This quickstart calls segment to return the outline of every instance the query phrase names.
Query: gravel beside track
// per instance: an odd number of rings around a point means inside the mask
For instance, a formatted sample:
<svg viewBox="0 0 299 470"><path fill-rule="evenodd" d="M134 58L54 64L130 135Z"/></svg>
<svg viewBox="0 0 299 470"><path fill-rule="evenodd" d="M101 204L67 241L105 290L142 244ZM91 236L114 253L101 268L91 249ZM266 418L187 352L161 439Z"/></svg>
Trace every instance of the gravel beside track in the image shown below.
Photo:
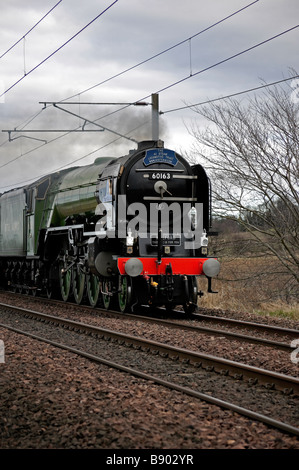
<svg viewBox="0 0 299 470"><path fill-rule="evenodd" d="M84 359L0 328L5 345L6 363L0 365L1 369L0 383L1 393L1 419L0 448L67 448L74 449L103 448L180 449L247 448L278 449L299 447L298 439L227 411L155 385L103 366L96 365Z"/></svg>
<svg viewBox="0 0 299 470"><path fill-rule="evenodd" d="M0 449L22 448L49 449L53 448L84 449L229 449L299 449L299 440L286 434L228 411L120 372L102 365L97 365L85 359L4 329L0 327L0 337L5 343L5 363L0 365L0 386L1 394L0 417ZM184 339L181 334L181 345L189 346L190 339ZM34 310L34 306L24 305L28 302L24 300L22 305ZM1 295L0 300L5 302L5 296ZM66 307L71 315L72 307ZM62 308L60 315L66 316Z"/></svg>

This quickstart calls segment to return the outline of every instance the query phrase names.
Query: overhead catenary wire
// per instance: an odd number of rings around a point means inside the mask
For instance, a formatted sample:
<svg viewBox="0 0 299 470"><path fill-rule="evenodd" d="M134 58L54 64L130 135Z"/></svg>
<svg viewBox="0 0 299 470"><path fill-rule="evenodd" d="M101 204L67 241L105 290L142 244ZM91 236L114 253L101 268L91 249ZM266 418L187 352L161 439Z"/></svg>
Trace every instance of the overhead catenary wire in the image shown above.
<svg viewBox="0 0 299 470"><path fill-rule="evenodd" d="M60 171L65 168L78 162L83 160L88 157L100 151L116 142L123 137L118 136L111 141L107 143L102 146L95 149L86 154L53 170L51 173L54 173ZM2 189L9 188L12 186L17 186L23 184L29 183L35 180L37 180L49 174L49 172L39 175L35 177L25 180L20 181L14 185L14 184L7 185L1 187ZM147 120L136 127L128 131L126 134L129 134L133 132L147 124L148 124L149 120ZM41 144L36 148L26 153L29 153L45 145L46 144ZM58 136L60 137L55 138L50 142L57 140L63 136ZM21 155L19 158L24 155ZM66 133L70 133L70 131Z"/></svg>
<svg viewBox="0 0 299 470"><path fill-rule="evenodd" d="M227 58L217 62L216 63L198 71L179 80L155 92L157 94L161 93L175 86L200 74L212 69L244 54L277 38L294 30L299 27L299 25L296 25L275 35L248 48L237 53ZM119 112L127 108L132 105L127 105L119 109L108 114L109 115ZM148 95L138 100L134 103L142 102L150 97L152 95ZM95 122L107 116L103 116L93 121Z"/></svg>
<svg viewBox="0 0 299 470"><path fill-rule="evenodd" d="M167 110L162 113L163 114L179 111L184 109L193 108L200 106L227 99L244 94L248 94L248 93L272 86L291 80L293 80L299 77L299 75L294 75L294 76L269 83L255 87L223 96L216 98L207 100L192 104L187 105L180 107Z"/></svg>
<svg viewBox="0 0 299 470"><path fill-rule="evenodd" d="M114 0L114 2L112 3L92 20L82 28L64 43L60 46L48 56L40 62L25 74L8 88L0 95L0 98L22 81L26 77L33 72L48 60L69 43L87 28L100 17L109 10L112 6L118 2L118 0Z"/></svg>
<svg viewBox="0 0 299 470"><path fill-rule="evenodd" d="M66 101L75 97L83 94L114 79L119 77L150 61L155 59L164 54L186 43L189 43L189 49L191 40L200 35L219 25L225 21L231 18L240 13L251 6L252 6L261 0L255 0L249 4L225 17L191 36L171 46L132 66L92 86L84 90L66 98L60 101Z"/></svg>
<svg viewBox="0 0 299 470"><path fill-rule="evenodd" d="M223 100L235 96L247 93L267 87L273 86L287 81L295 79L299 77L299 75L294 75L294 76L266 84L256 87L245 90L222 97L221 97L191 105L188 105L181 108L177 108L163 112L162 114L173 112L182 109L189 108L210 103L216 101ZM121 139L121 137L117 137L117 138L110 142L78 158L60 167L53 170L53 173L62 169L70 165L82 160L99 151L111 145L117 141ZM4 167L24 156L31 153L36 150L59 139L72 132L72 130L66 132L63 136L59 136L49 141L45 144L41 144L25 153L6 163L0 166L0 168ZM34 179L38 179L46 175L44 174L32 178L15 183L16 186L22 184L28 183ZM128 134L134 131L148 123L148 121L127 132ZM13 186L11 183L10 185L2 186L2 190L3 189Z"/></svg>
<svg viewBox="0 0 299 470"><path fill-rule="evenodd" d="M250 7L259 2L261 0L256 0L221 19L209 26L189 37L175 44L152 56L138 63L133 66L128 68L123 71L116 74L107 79L73 95L56 102L57 103L66 101L71 99L77 96L80 96L85 93L126 73L154 59L176 48L185 43L189 42L189 49L191 54L191 40L218 25L240 13ZM191 69L191 56L190 57L190 71ZM112 114L116 113L120 110L116 110Z"/></svg>
<svg viewBox="0 0 299 470"><path fill-rule="evenodd" d="M71 99L93 89L126 73L156 58L168 52L185 43L189 42L189 49L191 54L191 40L196 37L213 28L240 13L250 7L259 2L261 0L256 0L228 15L209 26L189 37L148 58L121 72L107 79L69 97L62 100L55 102L57 103L66 101ZM124 108L121 108L110 113L97 119L98 120L116 113L126 108L131 104L127 103L129 104L125 104ZM191 69L191 55L190 56L190 71ZM9 142L8 138L1 146L5 143ZM19 125L14 128L16 129L21 126ZM135 105L139 104L136 101Z"/></svg>
<svg viewBox="0 0 299 470"><path fill-rule="evenodd" d="M169 89L172 87L177 85L200 74L225 63L246 53L277 38L294 30L299 27L299 24L292 27L277 34L246 49L237 53L210 66L204 68L199 71L195 72L191 75L189 75L155 92L160 93ZM149 98L147 96L141 99L143 100Z"/></svg>
<svg viewBox="0 0 299 470"><path fill-rule="evenodd" d="M236 54L214 64L204 69L194 73L192 76L188 76L181 80L177 81L158 91L157 94L165 90L182 82L183 81L193 77L201 73L225 62L240 55L253 49L274 39L295 29L299 26L297 25L261 42ZM23 156L36 150L42 146L39 146L29 151L24 154L17 157L11 161L12 162ZM130 105L108 114L113 114L122 110ZM60 135L57 139L52 139L49 143L53 142L59 138L64 137ZM11 162L8 162L2 166L8 165ZM137 101L145 100L149 95L143 99ZM101 116L98 120L102 118L106 116ZM66 100L67 99L60 101L60 103ZM79 96L77 94L72 96ZM86 157L83 156L82 159ZM113 77L109 78L112 79ZM270 84L267 85L270 86ZM294 78L296 77L291 77ZM284 79L287 80L289 79ZM282 81L277 81L280 82Z"/></svg>
<svg viewBox="0 0 299 470"><path fill-rule="evenodd" d="M43 112L44 108L42 108L42 109L37 112L36 112L16 127L15 129L17 129L17 127L23 129L25 127L34 120L38 116ZM8 138L7 140L1 143L0 146L1 147L10 141ZM23 128L20 127L23 126Z"/></svg>
<svg viewBox="0 0 299 470"><path fill-rule="evenodd" d="M9 52L18 44L23 40L25 39L27 35L33 31L50 13L63 1L61 0L59 0L41 19L36 23L19 39L3 53L0 57L0 59L2 58Z"/></svg>
<svg viewBox="0 0 299 470"><path fill-rule="evenodd" d="M175 82L171 84L156 92L156 93L160 93L187 80L192 78L197 75L213 68L224 63L241 55L252 50L277 38L297 28L298 28L299 24L295 26L275 35L248 48L240 52L218 62L195 73L191 76L187 76L182 79ZM48 143L51 143L59 138L64 136L59 136L57 139L53 139L49 142L45 144L44 143L33 149L23 154L22 154L0 166L2 168L14 162L24 156L40 148L41 146L48 145ZM130 106L129 104L110 114L109 115L123 110ZM152 95L148 95L135 102L143 101ZM94 121L95 122L103 118L103 116Z"/></svg>

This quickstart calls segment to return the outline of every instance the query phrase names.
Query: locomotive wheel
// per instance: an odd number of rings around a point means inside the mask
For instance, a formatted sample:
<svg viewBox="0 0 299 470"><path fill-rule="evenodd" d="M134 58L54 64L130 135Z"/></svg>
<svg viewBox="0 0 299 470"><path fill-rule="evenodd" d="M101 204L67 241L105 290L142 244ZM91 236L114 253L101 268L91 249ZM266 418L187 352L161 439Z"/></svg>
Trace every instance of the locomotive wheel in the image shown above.
<svg viewBox="0 0 299 470"><path fill-rule="evenodd" d="M69 297L70 293L71 283L72 277L72 273L71 269L69 269L65 271L64 268L64 264L62 260L59 264L59 278L60 290L61 296L64 301L67 301Z"/></svg>
<svg viewBox="0 0 299 470"><path fill-rule="evenodd" d="M83 298L85 286L85 274L82 270L80 265L78 264L73 266L72 271L72 278L73 292L74 298L77 304L81 303Z"/></svg>
<svg viewBox="0 0 299 470"><path fill-rule="evenodd" d="M112 303L112 297L113 296L109 295L109 283L110 285L109 281L105 280L103 281L102 282L102 299L104 307L104 308L109 309L109 308ZM106 293L107 291L107 295Z"/></svg>
<svg viewBox="0 0 299 470"><path fill-rule="evenodd" d="M186 282L185 289L185 293L187 301L184 302L183 306L184 310L187 315L191 315L195 310L197 305L197 291L198 293L197 281L196 276L188 276L185 282Z"/></svg>
<svg viewBox="0 0 299 470"><path fill-rule="evenodd" d="M51 282L49 281L48 280L46 287L46 295L48 299L51 299L53 295L53 287ZM36 289L33 290L36 292Z"/></svg>
<svg viewBox="0 0 299 470"><path fill-rule="evenodd" d="M100 287L99 280L97 276L93 274L88 274L86 277L87 297L88 295L89 302L92 307L94 307L97 305L99 298L100 291Z"/></svg>
<svg viewBox="0 0 299 470"><path fill-rule="evenodd" d="M120 311L124 313L129 311L130 309L132 298L132 287L131 278L130 278L126 276L120 276L119 281L119 287L118 300Z"/></svg>

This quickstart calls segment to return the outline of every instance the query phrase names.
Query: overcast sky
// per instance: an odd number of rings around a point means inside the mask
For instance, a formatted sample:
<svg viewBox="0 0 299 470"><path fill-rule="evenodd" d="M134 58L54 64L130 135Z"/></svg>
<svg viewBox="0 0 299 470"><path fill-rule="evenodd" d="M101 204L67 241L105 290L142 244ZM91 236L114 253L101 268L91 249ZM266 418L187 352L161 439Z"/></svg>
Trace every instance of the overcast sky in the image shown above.
<svg viewBox="0 0 299 470"><path fill-rule="evenodd" d="M179 151L188 151L193 142L186 127L197 116L189 109L167 112L176 108L248 89L260 85L262 80L269 83L289 77L289 67L298 70L299 27L250 51L201 73L199 72L299 24L299 0L260 0L205 32L196 34L250 4L251 0L117 0L63 0L0 0L0 96L0 130L71 130L83 125L85 121L48 105L46 109L38 102L67 100L81 104L64 105L65 109L123 135L129 135L133 140L151 139L151 107L131 107L118 111L123 106L87 105L83 102L104 103L130 103L142 100L151 103L151 94L159 92L160 110L166 113L160 117L160 138L164 140L166 147ZM8 142L8 133L0 132L0 192L14 186L24 185L29 180L54 171L66 165L80 165L92 163L94 159L103 156L121 156L137 146L132 142L106 130L97 132L73 133L20 132L11 134L12 141ZM86 123L84 128L94 131L100 127ZM58 4L30 33L25 34ZM100 16L80 33L76 34L103 12ZM148 61L168 48L173 49ZM8 49L26 35L14 48ZM68 41L66 45L52 54Z"/></svg>

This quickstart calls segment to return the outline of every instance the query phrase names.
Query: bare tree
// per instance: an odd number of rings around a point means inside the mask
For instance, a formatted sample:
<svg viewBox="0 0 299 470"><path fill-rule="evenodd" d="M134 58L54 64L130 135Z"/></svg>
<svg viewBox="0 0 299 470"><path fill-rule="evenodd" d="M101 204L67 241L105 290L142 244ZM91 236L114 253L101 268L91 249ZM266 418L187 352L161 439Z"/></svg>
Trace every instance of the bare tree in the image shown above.
<svg viewBox="0 0 299 470"><path fill-rule="evenodd" d="M292 89L284 84L273 88L266 88L262 96L256 97L242 105L238 101L230 99L218 103L214 102L205 107L195 108L196 113L208 120L208 127L202 130L197 122L188 130L195 139L194 154L205 166L212 181L215 214L236 221L264 248L264 254L275 256L279 261L280 271L291 274L292 284L298 291L299 275L299 100L293 98Z"/></svg>

